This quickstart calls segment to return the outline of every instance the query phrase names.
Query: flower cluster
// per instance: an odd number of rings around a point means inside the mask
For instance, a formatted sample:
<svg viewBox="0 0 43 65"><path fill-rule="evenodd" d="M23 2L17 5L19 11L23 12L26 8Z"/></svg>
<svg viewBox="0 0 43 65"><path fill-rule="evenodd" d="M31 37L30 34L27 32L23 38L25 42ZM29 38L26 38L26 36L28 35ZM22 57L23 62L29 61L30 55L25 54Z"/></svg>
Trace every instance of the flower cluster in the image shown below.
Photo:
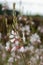
<svg viewBox="0 0 43 65"><path fill-rule="evenodd" d="M1 65L43 65L43 46L40 36L37 31L33 33L33 30L31 30L35 28L34 27L33 25L35 24L32 20L30 25L30 21L28 25L27 24L23 25L22 23L19 23L20 26L18 26L18 31L16 31L12 29L9 34L9 38L7 42L6 41L6 45L3 45L1 41L0 44L0 56L1 60L0 61ZM0 34L0 40L1 38L1 32ZM38 28L38 32L39 30L41 28ZM21 20L21 17L18 19ZM26 20L26 19L25 18L25 20ZM32 26L32 27L31 28L31 26Z"/></svg>

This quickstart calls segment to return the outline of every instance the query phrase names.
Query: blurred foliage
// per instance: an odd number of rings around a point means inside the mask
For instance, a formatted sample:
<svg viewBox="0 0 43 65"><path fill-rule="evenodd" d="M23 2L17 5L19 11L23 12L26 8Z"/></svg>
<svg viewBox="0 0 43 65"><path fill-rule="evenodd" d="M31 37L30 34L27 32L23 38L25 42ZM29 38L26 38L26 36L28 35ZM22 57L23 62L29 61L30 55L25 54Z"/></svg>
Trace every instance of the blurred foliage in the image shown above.
<svg viewBox="0 0 43 65"><path fill-rule="evenodd" d="M2 5L0 3L0 10L2 10Z"/></svg>

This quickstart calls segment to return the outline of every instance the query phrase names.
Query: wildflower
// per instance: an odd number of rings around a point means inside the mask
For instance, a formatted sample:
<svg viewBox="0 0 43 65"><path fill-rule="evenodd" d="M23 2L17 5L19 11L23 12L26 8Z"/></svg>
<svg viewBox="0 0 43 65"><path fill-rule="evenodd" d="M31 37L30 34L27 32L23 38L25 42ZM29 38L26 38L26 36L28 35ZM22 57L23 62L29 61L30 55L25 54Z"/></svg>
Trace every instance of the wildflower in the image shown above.
<svg viewBox="0 0 43 65"><path fill-rule="evenodd" d="M41 55L41 51L38 49L36 49L35 52L36 54Z"/></svg>
<svg viewBox="0 0 43 65"><path fill-rule="evenodd" d="M31 21L31 24L34 25L34 21Z"/></svg>
<svg viewBox="0 0 43 65"><path fill-rule="evenodd" d="M15 61L17 61L17 58L15 58Z"/></svg>
<svg viewBox="0 0 43 65"><path fill-rule="evenodd" d="M23 31L21 32L25 31L25 27L22 27L21 31Z"/></svg>
<svg viewBox="0 0 43 65"><path fill-rule="evenodd" d="M29 47L27 45L25 48L25 52L29 50Z"/></svg>
<svg viewBox="0 0 43 65"><path fill-rule="evenodd" d="M11 50L10 47L6 46L5 49L6 51L10 51Z"/></svg>
<svg viewBox="0 0 43 65"><path fill-rule="evenodd" d="M15 38L18 39L19 37L19 35L16 35Z"/></svg>
<svg viewBox="0 0 43 65"><path fill-rule="evenodd" d="M8 60L9 63L13 63L14 62L14 58L12 57L11 56Z"/></svg>
<svg viewBox="0 0 43 65"><path fill-rule="evenodd" d="M26 38L25 40L25 34L26 33L22 32L23 36L22 40L23 38L23 42L25 42Z"/></svg>
<svg viewBox="0 0 43 65"><path fill-rule="evenodd" d="M33 51L34 50L34 46L31 45L29 48L29 50Z"/></svg>
<svg viewBox="0 0 43 65"><path fill-rule="evenodd" d="M15 57L15 52L11 52L11 56L14 57Z"/></svg>
<svg viewBox="0 0 43 65"><path fill-rule="evenodd" d="M2 55L2 60L5 60L6 58L6 53L4 51Z"/></svg>
<svg viewBox="0 0 43 65"><path fill-rule="evenodd" d="M12 43L11 46L12 48L15 47L15 43Z"/></svg>
<svg viewBox="0 0 43 65"><path fill-rule="evenodd" d="M19 45L19 41L17 41L19 40L15 41L15 45L18 46Z"/></svg>
<svg viewBox="0 0 43 65"><path fill-rule="evenodd" d="M15 57L18 59L22 58L18 55Z"/></svg>
<svg viewBox="0 0 43 65"><path fill-rule="evenodd" d="M10 41L6 42L6 46L10 46L10 42L8 42Z"/></svg>
<svg viewBox="0 0 43 65"><path fill-rule="evenodd" d="M36 64L37 62L36 58L35 57L31 57L30 59L33 64Z"/></svg>
<svg viewBox="0 0 43 65"><path fill-rule="evenodd" d="M24 53L22 52L25 52L25 50L23 46L17 51Z"/></svg>
<svg viewBox="0 0 43 65"><path fill-rule="evenodd" d="M19 17L19 20L23 19L21 18L23 17Z"/></svg>
<svg viewBox="0 0 43 65"><path fill-rule="evenodd" d="M27 31L26 30L26 35L29 35L30 34L30 30L29 32Z"/></svg>
<svg viewBox="0 0 43 65"><path fill-rule="evenodd" d="M38 29L39 32L40 30L40 33L43 33L43 26L39 26Z"/></svg>
<svg viewBox="0 0 43 65"><path fill-rule="evenodd" d="M5 49L6 51L10 51L10 42L8 42L10 41L6 42L6 46Z"/></svg>
<svg viewBox="0 0 43 65"><path fill-rule="evenodd" d="M13 31L12 29L11 34L14 35L14 30Z"/></svg>
<svg viewBox="0 0 43 65"><path fill-rule="evenodd" d="M30 54L36 53L34 51L34 46L31 45L28 50L29 52L30 50Z"/></svg>
<svg viewBox="0 0 43 65"><path fill-rule="evenodd" d="M41 41L39 36L36 32L34 35L33 33L31 37L30 35L30 42L33 44L35 44L35 42L41 43Z"/></svg>
<svg viewBox="0 0 43 65"><path fill-rule="evenodd" d="M30 26L29 25L25 25L25 30L30 32Z"/></svg>
<svg viewBox="0 0 43 65"><path fill-rule="evenodd" d="M15 33L13 29L11 32L11 36L12 35L16 36L17 35L16 32Z"/></svg>
<svg viewBox="0 0 43 65"><path fill-rule="evenodd" d="M41 61L43 61L43 56L40 56Z"/></svg>
<svg viewBox="0 0 43 65"><path fill-rule="evenodd" d="M39 55L35 53L36 54L34 54L37 60L39 60Z"/></svg>
<svg viewBox="0 0 43 65"><path fill-rule="evenodd" d="M12 44L15 40L15 38L11 39L10 38L10 42L12 42Z"/></svg>
<svg viewBox="0 0 43 65"><path fill-rule="evenodd" d="M10 35L9 38L14 38L14 35Z"/></svg>
<svg viewBox="0 0 43 65"><path fill-rule="evenodd" d="M14 53L17 49L15 45L11 50L11 52L14 51Z"/></svg>

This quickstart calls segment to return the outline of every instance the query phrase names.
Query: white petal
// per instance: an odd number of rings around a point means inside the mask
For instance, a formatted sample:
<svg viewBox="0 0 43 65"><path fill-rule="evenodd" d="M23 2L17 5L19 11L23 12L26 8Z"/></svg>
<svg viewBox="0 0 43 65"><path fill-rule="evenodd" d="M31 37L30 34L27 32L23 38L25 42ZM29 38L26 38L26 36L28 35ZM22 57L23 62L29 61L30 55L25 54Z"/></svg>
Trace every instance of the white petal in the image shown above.
<svg viewBox="0 0 43 65"><path fill-rule="evenodd" d="M10 35L9 38L14 38L14 35Z"/></svg>
<svg viewBox="0 0 43 65"><path fill-rule="evenodd" d="M9 40L13 43L15 41L15 37L14 39Z"/></svg>

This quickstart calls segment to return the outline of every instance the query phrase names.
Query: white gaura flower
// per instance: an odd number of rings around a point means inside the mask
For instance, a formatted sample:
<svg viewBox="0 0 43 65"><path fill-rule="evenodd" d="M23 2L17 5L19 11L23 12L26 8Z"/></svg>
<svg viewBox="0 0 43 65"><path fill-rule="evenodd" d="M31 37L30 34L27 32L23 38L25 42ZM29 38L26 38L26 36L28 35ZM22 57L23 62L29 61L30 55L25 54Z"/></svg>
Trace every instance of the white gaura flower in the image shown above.
<svg viewBox="0 0 43 65"><path fill-rule="evenodd" d="M18 54L16 57L17 59L21 59L21 58Z"/></svg>
<svg viewBox="0 0 43 65"><path fill-rule="evenodd" d="M34 21L31 21L31 24L34 25Z"/></svg>
<svg viewBox="0 0 43 65"><path fill-rule="evenodd" d="M27 45L25 48L25 52L29 50L29 47Z"/></svg>
<svg viewBox="0 0 43 65"><path fill-rule="evenodd" d="M12 42L12 44L15 40L15 38L11 39L10 38L10 42Z"/></svg>
<svg viewBox="0 0 43 65"><path fill-rule="evenodd" d="M39 55L38 56L37 54L36 59L39 60Z"/></svg>
<svg viewBox="0 0 43 65"><path fill-rule="evenodd" d="M25 52L25 50L23 46L17 51L24 53L22 52Z"/></svg>
<svg viewBox="0 0 43 65"><path fill-rule="evenodd" d="M35 43L36 42L41 43L40 37L36 32L34 35L33 33L31 37L30 35L30 41L31 43Z"/></svg>
<svg viewBox="0 0 43 65"><path fill-rule="evenodd" d="M25 30L29 32L30 32L30 26L29 25L25 25Z"/></svg>
<svg viewBox="0 0 43 65"><path fill-rule="evenodd" d="M12 57L11 56L8 60L9 63L13 63L14 62L14 58Z"/></svg>
<svg viewBox="0 0 43 65"><path fill-rule="evenodd" d="M43 26L39 26L38 29L39 32L40 30L40 33L43 33Z"/></svg>
<svg viewBox="0 0 43 65"><path fill-rule="evenodd" d="M26 36L27 35L31 34L30 33L30 26L29 25L25 25Z"/></svg>
<svg viewBox="0 0 43 65"><path fill-rule="evenodd" d="M43 61L43 56L40 56L40 60Z"/></svg>
<svg viewBox="0 0 43 65"><path fill-rule="evenodd" d="M14 38L14 35L10 35L9 38Z"/></svg>
<svg viewBox="0 0 43 65"><path fill-rule="evenodd" d="M6 48L5 46L6 51L10 50L10 42L8 42L10 41L6 42Z"/></svg>
<svg viewBox="0 0 43 65"><path fill-rule="evenodd" d="M16 47L17 46L19 45L19 41L17 39L15 42Z"/></svg>
<svg viewBox="0 0 43 65"><path fill-rule="evenodd" d="M41 53L40 49L36 49L35 52L35 54L41 55Z"/></svg>
<svg viewBox="0 0 43 65"><path fill-rule="evenodd" d="M12 53L14 50L14 53L17 49L15 45L11 50Z"/></svg>
<svg viewBox="0 0 43 65"><path fill-rule="evenodd" d="M10 42L8 42L10 41L6 42L6 46L10 46Z"/></svg>
<svg viewBox="0 0 43 65"><path fill-rule="evenodd" d="M14 32L14 36L18 35L16 34L18 33Z"/></svg>
<svg viewBox="0 0 43 65"><path fill-rule="evenodd" d="M14 35L14 30L13 31L12 29L11 34Z"/></svg>
<svg viewBox="0 0 43 65"><path fill-rule="evenodd" d="M15 43L12 43L11 46L12 48L15 47Z"/></svg>
<svg viewBox="0 0 43 65"><path fill-rule="evenodd" d="M17 58L15 58L15 61L17 61Z"/></svg>
<svg viewBox="0 0 43 65"><path fill-rule="evenodd" d="M34 51L34 46L31 45L28 50L30 51L30 54L36 53Z"/></svg>
<svg viewBox="0 0 43 65"><path fill-rule="evenodd" d="M20 16L19 19L20 20L23 18Z"/></svg>
<svg viewBox="0 0 43 65"><path fill-rule="evenodd" d="M15 33L13 29L11 32L11 35L15 35L16 36L17 35L16 31Z"/></svg>
<svg viewBox="0 0 43 65"><path fill-rule="evenodd" d="M6 53L4 51L2 55L2 60L4 61L6 58Z"/></svg>
<svg viewBox="0 0 43 65"><path fill-rule="evenodd" d="M22 27L21 31L23 31L21 32L25 31L25 27Z"/></svg>
<svg viewBox="0 0 43 65"><path fill-rule="evenodd" d="M24 43L26 39L25 38L25 32L22 32L23 36L22 38L23 40Z"/></svg>
<svg viewBox="0 0 43 65"><path fill-rule="evenodd" d="M10 49L9 45L8 47L7 45L5 48L6 51L9 51Z"/></svg>
<svg viewBox="0 0 43 65"><path fill-rule="evenodd" d="M30 31L26 31L26 35L30 35Z"/></svg>
<svg viewBox="0 0 43 65"><path fill-rule="evenodd" d="M19 37L19 35L16 35L15 38L18 39Z"/></svg>
<svg viewBox="0 0 43 65"><path fill-rule="evenodd" d="M39 60L39 55L35 53L34 55L37 60Z"/></svg>
<svg viewBox="0 0 43 65"><path fill-rule="evenodd" d="M29 48L30 51L33 51L34 50L34 46L31 45Z"/></svg>
<svg viewBox="0 0 43 65"><path fill-rule="evenodd" d="M36 64L37 61L35 57L31 57L30 59L34 65L35 64Z"/></svg>
<svg viewBox="0 0 43 65"><path fill-rule="evenodd" d="M11 52L11 56L14 57L15 57L15 52Z"/></svg>

